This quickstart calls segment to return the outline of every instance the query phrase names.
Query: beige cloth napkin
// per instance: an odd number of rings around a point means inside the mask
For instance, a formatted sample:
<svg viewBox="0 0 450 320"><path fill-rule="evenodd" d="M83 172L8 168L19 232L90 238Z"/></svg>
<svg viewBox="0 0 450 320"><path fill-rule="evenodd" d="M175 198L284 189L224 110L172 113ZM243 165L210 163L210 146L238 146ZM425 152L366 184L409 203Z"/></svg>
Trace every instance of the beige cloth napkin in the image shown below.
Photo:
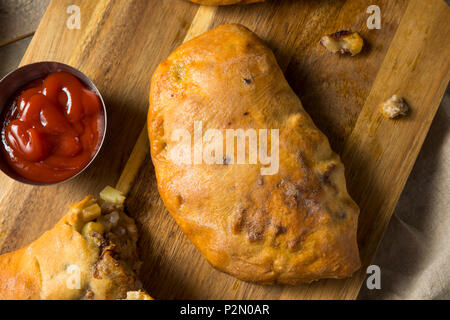
<svg viewBox="0 0 450 320"><path fill-rule="evenodd" d="M432 124L428 135L394 213L387 231L380 246L373 264L380 266L381 272L381 290L369 290L364 282L358 299L450 299L450 88L448 88L443 101Z"/></svg>

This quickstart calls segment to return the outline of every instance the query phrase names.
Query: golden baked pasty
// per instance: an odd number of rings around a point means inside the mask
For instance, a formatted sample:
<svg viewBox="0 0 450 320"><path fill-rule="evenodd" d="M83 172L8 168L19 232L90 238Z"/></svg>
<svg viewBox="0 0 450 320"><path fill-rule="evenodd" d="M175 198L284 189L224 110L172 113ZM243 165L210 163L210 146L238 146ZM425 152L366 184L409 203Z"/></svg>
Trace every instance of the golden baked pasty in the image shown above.
<svg viewBox="0 0 450 320"><path fill-rule="evenodd" d="M40 300L93 299L103 300L116 299L151 299L147 294L139 290L142 286L136 277L141 263L138 258L136 245L138 237L137 229L133 219L127 216L123 211L123 202L125 198L120 192L108 186L101 192L99 200L89 195L83 200L70 206L69 212L58 222L54 228L46 232L42 236L26 247L14 252L0 255L0 299L29 300Z"/></svg>
<svg viewBox="0 0 450 320"><path fill-rule="evenodd" d="M187 236L213 266L240 279L266 284L281 283L295 284L325 278L341 278L350 276L360 265L356 236L359 208L347 193L343 166L338 155L331 150L328 140L316 127L285 79L271 50L254 34L241 25L223 25L182 45L160 64L152 78L148 119L148 125L152 159L155 169L159 192L168 210ZM279 167L273 175L265 162L237 164L238 149L235 145L232 152L224 152L222 162L189 162L188 150L195 159L195 124L198 134L199 122L205 134L199 141L209 141L205 130L214 129L223 132L227 129L277 129L279 136ZM192 142L191 149L179 149L181 140ZM251 159L249 144L246 148L245 160ZM221 149L214 149L214 157ZM265 144L259 139L259 148ZM174 157L180 150L180 158Z"/></svg>
<svg viewBox="0 0 450 320"><path fill-rule="evenodd" d="M241 4L247 4L260 2L264 2L266 0L189 0L192 2L203 5L218 6L224 5Z"/></svg>

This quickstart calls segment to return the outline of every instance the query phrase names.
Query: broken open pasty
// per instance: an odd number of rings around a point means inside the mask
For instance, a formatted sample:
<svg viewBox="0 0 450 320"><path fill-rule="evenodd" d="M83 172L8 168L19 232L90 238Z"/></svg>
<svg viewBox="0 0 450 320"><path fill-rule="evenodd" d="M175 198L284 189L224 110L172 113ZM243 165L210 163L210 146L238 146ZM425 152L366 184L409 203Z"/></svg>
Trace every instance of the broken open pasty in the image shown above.
<svg viewBox="0 0 450 320"><path fill-rule="evenodd" d="M101 192L99 200L89 195L82 201L70 206L69 213L62 218L54 227L28 246L17 251L5 254L0 256L0 299L50 299L54 300L67 299L150 299L148 295L140 290L142 286L136 277L141 263L138 257L136 245L138 237L137 229L133 219L127 216L122 209L125 198L118 190L108 187Z"/></svg>
<svg viewBox="0 0 450 320"><path fill-rule="evenodd" d="M151 152L157 179L159 192L167 208L186 235L213 266L240 279L266 284L281 283L295 284L325 278L341 278L350 276L360 265L356 236L359 208L347 193L343 166L338 155L333 152L325 135L318 130L287 82L270 49L254 34L241 25L223 25L182 45L160 64L152 78L148 124ZM259 142L250 149L250 140ZM239 148L239 141L244 143L244 149Z"/></svg>
<svg viewBox="0 0 450 320"><path fill-rule="evenodd" d="M192 2L203 5L219 6L223 5L242 4L247 4L261 2L266 1L264 0L189 0Z"/></svg>

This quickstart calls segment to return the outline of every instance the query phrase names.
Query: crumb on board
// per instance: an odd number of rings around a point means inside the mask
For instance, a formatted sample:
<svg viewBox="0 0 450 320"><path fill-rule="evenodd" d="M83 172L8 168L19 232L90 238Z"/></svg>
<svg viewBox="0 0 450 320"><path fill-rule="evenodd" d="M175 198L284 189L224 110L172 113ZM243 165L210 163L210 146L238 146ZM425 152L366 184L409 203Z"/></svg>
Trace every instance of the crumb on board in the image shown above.
<svg viewBox="0 0 450 320"><path fill-rule="evenodd" d="M381 111L382 113L386 118L393 119L397 117L406 115L408 112L409 108L407 104L405 102L403 98L398 95L394 94L393 96L383 103L381 105Z"/></svg>
<svg viewBox="0 0 450 320"><path fill-rule="evenodd" d="M322 37L319 43L325 47L329 51L333 53L348 54L352 56L356 55L362 51L363 46L364 42L361 36L357 32L353 32L345 30L341 30L341 31Z"/></svg>

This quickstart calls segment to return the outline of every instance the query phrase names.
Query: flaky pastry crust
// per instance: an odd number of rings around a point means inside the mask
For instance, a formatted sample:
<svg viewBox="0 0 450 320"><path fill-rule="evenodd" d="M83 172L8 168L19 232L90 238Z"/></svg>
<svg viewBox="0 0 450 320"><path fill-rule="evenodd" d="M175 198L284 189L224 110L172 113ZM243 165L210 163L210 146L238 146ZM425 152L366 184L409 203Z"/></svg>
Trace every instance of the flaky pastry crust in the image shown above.
<svg viewBox="0 0 450 320"><path fill-rule="evenodd" d="M42 236L26 247L14 252L0 255L0 300L55 300L96 299L100 300L125 299L129 291L140 290L142 286L136 277L140 264L137 254L136 245L138 235L134 221L123 212L123 206L96 199L89 195L83 200L70 206L69 212L56 224L54 228L46 232ZM129 293L129 297L140 297L147 296L143 291Z"/></svg>
<svg viewBox="0 0 450 320"><path fill-rule="evenodd" d="M241 25L223 25L184 44L172 53L157 69L152 78L148 124L151 152L160 194L168 210L187 236L213 266L240 279L266 284L282 283L295 284L326 278L342 278L350 276L360 265L356 236L359 208L347 193L343 166L338 155L333 152L325 135L318 130L287 82L270 49L254 34ZM226 158L222 164L203 164L187 165L172 161L167 153L179 142L172 139L171 134L177 129L186 129L193 138L193 122L203 121L203 128L225 129L274 128L279 129L279 171L273 175L261 175L261 164L228 164Z"/></svg>

